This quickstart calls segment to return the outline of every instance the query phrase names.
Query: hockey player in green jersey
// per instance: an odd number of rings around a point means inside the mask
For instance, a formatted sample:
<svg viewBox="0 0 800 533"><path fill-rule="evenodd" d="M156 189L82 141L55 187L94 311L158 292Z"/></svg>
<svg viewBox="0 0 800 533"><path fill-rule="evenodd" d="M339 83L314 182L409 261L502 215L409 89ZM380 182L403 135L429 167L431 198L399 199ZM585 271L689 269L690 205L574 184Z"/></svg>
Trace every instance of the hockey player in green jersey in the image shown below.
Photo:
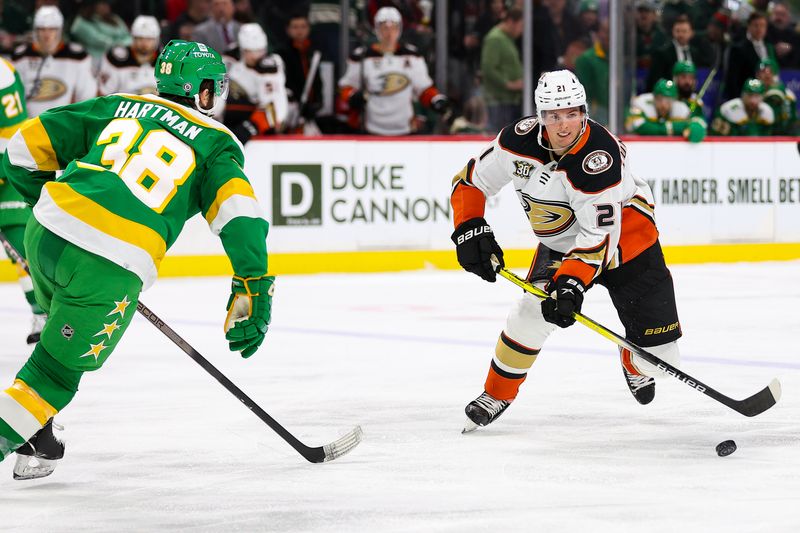
<svg viewBox="0 0 800 533"><path fill-rule="evenodd" d="M777 62L768 57L760 62L756 76L765 86L764 102L771 107L775 116L775 124L774 133L780 135L795 135L797 118L796 107L796 97L793 91L785 86L779 77L779 70Z"/></svg>
<svg viewBox="0 0 800 533"><path fill-rule="evenodd" d="M757 79L749 78L744 84L740 98L736 98L723 103L718 110L712 124L713 134L727 136L766 136L773 135L775 122L775 116L771 107L764 102L765 88L763 83Z"/></svg>
<svg viewBox="0 0 800 533"><path fill-rule="evenodd" d="M38 472L30 466L63 456L63 446L40 458L38 441L55 442L49 421L73 399L83 373L99 369L119 342L134 315L140 291L154 283L160 262L188 219L199 212L221 240L234 272L224 329L231 349L248 358L262 343L270 322L274 277L267 275L266 235L269 228L245 174L243 148L230 131L209 117L226 91L225 67L218 53L204 44L171 40L156 61L156 77L159 96L120 94L101 97L51 110L26 123L10 141L2 170L34 210L24 238L37 299L49 315L39 343L8 389L0 394L0 459L32 439L19 453L15 477L40 477L50 472ZM64 169L63 175L55 179L55 171Z"/></svg>
<svg viewBox="0 0 800 533"><path fill-rule="evenodd" d="M677 100L686 104L689 108L693 117L698 117L705 121L703 102L695 92L697 80L697 72L696 67L692 61L677 61L673 66L672 71L673 79L678 93Z"/></svg>
<svg viewBox="0 0 800 533"><path fill-rule="evenodd" d="M12 64L0 58L0 154L4 153L9 140L27 118L24 87L18 73ZM19 194L4 178L0 171L0 231L13 246L24 256L23 238L26 224L31 214L30 208ZM33 313L32 329L27 338L28 345L38 341L46 316L35 300L32 282L26 272L18 265L19 280Z"/></svg>
<svg viewBox="0 0 800 533"><path fill-rule="evenodd" d="M659 79L654 86L652 93L647 93L636 96L632 101L626 122L626 128L630 132L642 135L680 135L692 142L700 142L706 135L706 123L702 117L692 116L689 106L678 99L678 90L673 80Z"/></svg>

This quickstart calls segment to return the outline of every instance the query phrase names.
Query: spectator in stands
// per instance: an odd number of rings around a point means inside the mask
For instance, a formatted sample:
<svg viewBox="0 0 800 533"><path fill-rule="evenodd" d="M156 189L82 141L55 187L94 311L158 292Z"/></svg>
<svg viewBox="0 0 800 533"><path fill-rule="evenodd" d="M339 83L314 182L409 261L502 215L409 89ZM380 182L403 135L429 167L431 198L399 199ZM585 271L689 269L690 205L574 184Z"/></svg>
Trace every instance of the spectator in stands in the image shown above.
<svg viewBox="0 0 800 533"><path fill-rule="evenodd" d="M706 28L715 13L724 8L725 0L695 0L691 5L689 9L689 15L692 27L698 30Z"/></svg>
<svg viewBox="0 0 800 533"><path fill-rule="evenodd" d="M675 20L671 30L672 41L652 53L652 61L646 85L650 90L658 79L670 79L673 65L678 61L690 61L697 64L695 57L700 55L698 48L690 43L694 34L688 15L680 15Z"/></svg>
<svg viewBox="0 0 800 533"><path fill-rule="evenodd" d="M514 6L522 12L527 1L532 8L533 38L532 63L532 79L537 81L543 72L554 70L558 63L559 55L556 48L557 44L553 24L548 10L544 5L543 0L515 0Z"/></svg>
<svg viewBox="0 0 800 533"><path fill-rule="evenodd" d="M666 36L658 24L658 17L655 4L653 0L640 0L636 6L636 48L637 68L649 69L651 65L652 57L653 52L667 45L668 41Z"/></svg>
<svg viewBox="0 0 800 533"><path fill-rule="evenodd" d="M698 31L693 42L696 42L699 49L699 55L702 60L703 65L717 70L716 76L722 77L724 60L729 44L729 39L727 31L730 18L721 11L713 14L706 26L704 31Z"/></svg>
<svg viewBox="0 0 800 533"><path fill-rule="evenodd" d="M14 46L22 41L26 33L30 31L32 22L32 16L26 4L13 0L0 0L0 54L9 55Z"/></svg>
<svg viewBox="0 0 800 533"><path fill-rule="evenodd" d="M268 38L258 23L250 23L241 26L238 36L238 46L228 51L230 55L224 57L230 81L230 88L224 111L224 123L237 137L243 144L253 136L279 132L283 130L288 111L285 70L282 59L277 54L268 54Z"/></svg>
<svg viewBox="0 0 800 533"><path fill-rule="evenodd" d="M62 37L64 19L59 9L54 6L46 5L36 11L33 24L33 42L16 48L12 57L12 62L20 76L26 92L26 104L29 118L33 118L51 108L85 100L97 96L97 83L92 71L91 58L82 46L76 43L64 44Z"/></svg>
<svg viewBox="0 0 800 533"><path fill-rule="evenodd" d="M287 125L288 131L299 133L304 130L303 125L313 123L316 115L322 106L322 86L318 68L315 72L310 73L315 53L321 56L320 52L312 45L310 38L310 24L308 18L305 14L293 14L290 19L285 30L290 43L280 47L277 51L283 61L286 72L286 85L290 106L289 118ZM302 101L304 88L309 74L313 75L313 81L306 99ZM301 131L295 131L299 126Z"/></svg>
<svg viewBox="0 0 800 533"><path fill-rule="evenodd" d="M99 68L100 62L105 54L114 46L129 46L131 42L131 37L126 24L119 16L112 12L110 0L84 0L71 26L70 33L73 40L83 45L92 58L93 67L95 71Z"/></svg>
<svg viewBox="0 0 800 533"><path fill-rule="evenodd" d="M609 81L609 62L607 53L609 48L609 23L607 19L601 19L598 26L593 47L579 56L576 62L576 74L585 88L590 116L595 120L602 123L608 123Z"/></svg>
<svg viewBox="0 0 800 533"><path fill-rule="evenodd" d="M758 65L763 59L771 59L777 61L774 47L769 43L765 41L768 23L765 15L759 12L753 12L747 20L747 31L746 38L739 42L734 43L730 48L723 94L726 99L732 100L739 96L746 80L755 76Z"/></svg>
<svg viewBox="0 0 800 533"><path fill-rule="evenodd" d="M99 87L99 94L104 95L119 93L144 94L157 94L156 82L154 72L155 62L159 53L160 33L160 26L156 18L151 16L140 15L134 21L131 27L132 43L130 47L114 47L106 54L102 60L98 77Z"/></svg>
<svg viewBox="0 0 800 533"><path fill-rule="evenodd" d="M675 22L680 18L689 18L692 9L692 5L695 0L665 0L662 4L661 22L663 28L668 35L670 35Z"/></svg>
<svg viewBox="0 0 800 533"><path fill-rule="evenodd" d="M503 20L490 31L484 39L481 55L482 89L488 112L488 128L490 132L495 133L520 116L523 84L523 69L519 50L515 41L522 36L524 23L523 14L519 9L513 8L507 11Z"/></svg>
<svg viewBox="0 0 800 533"><path fill-rule="evenodd" d="M591 48L595 40L595 32L597 32L599 24L599 13L598 0L580 0L578 12L579 22L579 32L581 36L581 40L584 44L586 49Z"/></svg>
<svg viewBox="0 0 800 533"><path fill-rule="evenodd" d="M772 108L764 101L765 88L763 83L757 79L750 78L746 80L742 87L741 96L723 103L718 110L712 124L712 134L727 136L768 136L774 134L775 118Z"/></svg>
<svg viewBox="0 0 800 533"><path fill-rule="evenodd" d="M505 0L488 0L488 8L477 20L475 30L477 35L479 47L487 34L498 24L502 22L505 17L506 9Z"/></svg>
<svg viewBox="0 0 800 533"><path fill-rule="evenodd" d="M567 8L567 0L548 0L545 4L548 8L553 27L554 33L553 39L557 56L557 61L560 66L574 70L574 64L576 57L586 49L582 45L577 48L572 44L581 40L580 27L580 23L577 16Z"/></svg>
<svg viewBox="0 0 800 533"><path fill-rule="evenodd" d="M339 111L347 115L350 127L357 131L365 131L370 134L391 136L408 134L417 130L413 103L416 98L424 106L440 113L446 112L450 105L447 97L439 92L432 82L426 63L415 48L400 41L402 30L402 19L399 11L392 7L383 7L375 14L375 31L379 41L368 47L360 47L351 54L345 74L339 81L340 92Z"/></svg>
<svg viewBox="0 0 800 533"><path fill-rule="evenodd" d="M690 142L696 143L702 141L706 134L706 121L700 117L693 117L690 108L683 102L679 100L677 87L672 80L660 79L656 83L652 92L639 95L633 98L626 121L626 128L628 132L644 135L682 136Z"/></svg>
<svg viewBox="0 0 800 533"><path fill-rule="evenodd" d="M800 67L800 39L788 7L784 2L773 2L771 8L766 38L765 41L773 44L777 60L779 65L784 68L796 68Z"/></svg>
<svg viewBox="0 0 800 533"><path fill-rule="evenodd" d="M162 44L166 44L170 40L175 39L192 40L194 28L208 20L211 10L211 0L188 0L187 8L185 12L181 13L168 28L167 31L162 33Z"/></svg>
<svg viewBox="0 0 800 533"><path fill-rule="evenodd" d="M197 25L194 29L193 36L193 40L207 45L222 54L236 47L238 34L241 24L233 19L234 11L233 0L212 0L211 5L211 17L203 23Z"/></svg>
<svg viewBox="0 0 800 533"><path fill-rule="evenodd" d="M697 97L696 89L697 79L697 71L695 65L688 61L677 61L673 67L672 74L672 78L678 93L677 97L678 101L682 102L690 109L692 116L696 116L701 118L705 118L703 101Z"/></svg>
<svg viewBox="0 0 800 533"><path fill-rule="evenodd" d="M252 23L257 21L253 10L252 4L250 0L234 0L234 12L233 19L241 24Z"/></svg>
<svg viewBox="0 0 800 533"><path fill-rule="evenodd" d="M757 72L757 77L765 86L764 102L772 108L775 118L774 132L779 135L794 135L796 131L797 113L797 103L795 94L781 81L778 75L778 65L769 58L760 62Z"/></svg>

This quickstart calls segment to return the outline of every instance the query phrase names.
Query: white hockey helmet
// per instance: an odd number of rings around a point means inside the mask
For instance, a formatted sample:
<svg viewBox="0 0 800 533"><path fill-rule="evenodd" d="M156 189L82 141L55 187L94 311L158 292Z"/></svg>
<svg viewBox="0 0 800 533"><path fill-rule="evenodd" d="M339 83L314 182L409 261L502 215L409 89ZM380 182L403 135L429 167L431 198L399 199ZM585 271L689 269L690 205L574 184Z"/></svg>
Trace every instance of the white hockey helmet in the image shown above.
<svg viewBox="0 0 800 533"><path fill-rule="evenodd" d="M542 120L542 111L578 107L586 107L587 103L585 89L573 72L567 70L544 72L540 77L534 96L538 119Z"/></svg>
<svg viewBox="0 0 800 533"><path fill-rule="evenodd" d="M248 23L241 26L238 36L238 43L241 50L266 50L268 45L267 37L261 26L257 23Z"/></svg>
<svg viewBox="0 0 800 533"><path fill-rule="evenodd" d="M131 27L131 36L135 38L146 38L160 40L160 26L158 21L154 16L139 15L134 21Z"/></svg>
<svg viewBox="0 0 800 533"><path fill-rule="evenodd" d="M64 18L60 10L55 6L46 5L41 7L36 11L33 22L33 28L52 28L63 29Z"/></svg>
<svg viewBox="0 0 800 533"><path fill-rule="evenodd" d="M390 6L385 6L378 10L374 18L374 27L376 31L380 24L387 23L392 23L397 25L402 32L402 16L397 8Z"/></svg>

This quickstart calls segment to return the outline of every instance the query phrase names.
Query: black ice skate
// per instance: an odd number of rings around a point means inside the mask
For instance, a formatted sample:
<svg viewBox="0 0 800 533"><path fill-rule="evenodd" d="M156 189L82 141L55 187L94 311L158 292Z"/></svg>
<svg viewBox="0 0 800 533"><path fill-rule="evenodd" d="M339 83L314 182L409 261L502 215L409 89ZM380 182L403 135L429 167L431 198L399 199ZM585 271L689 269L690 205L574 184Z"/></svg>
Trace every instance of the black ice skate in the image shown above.
<svg viewBox="0 0 800 533"><path fill-rule="evenodd" d="M654 399L655 391L655 378L639 374L633 374L628 372L623 365L623 370L629 389L636 400L643 405L648 404Z"/></svg>
<svg viewBox="0 0 800 533"><path fill-rule="evenodd" d="M51 419L22 446L16 450L17 458L12 477L16 480L25 480L41 478L49 475L54 471L57 461L64 457L65 446L63 442L55 437L53 430L54 425L60 430L64 429Z"/></svg>
<svg viewBox="0 0 800 533"><path fill-rule="evenodd" d="M465 409L468 419L461 433L471 432L479 427L483 427L491 423L499 417L507 408L511 402L503 400L498 400L484 391L480 396L468 404Z"/></svg>

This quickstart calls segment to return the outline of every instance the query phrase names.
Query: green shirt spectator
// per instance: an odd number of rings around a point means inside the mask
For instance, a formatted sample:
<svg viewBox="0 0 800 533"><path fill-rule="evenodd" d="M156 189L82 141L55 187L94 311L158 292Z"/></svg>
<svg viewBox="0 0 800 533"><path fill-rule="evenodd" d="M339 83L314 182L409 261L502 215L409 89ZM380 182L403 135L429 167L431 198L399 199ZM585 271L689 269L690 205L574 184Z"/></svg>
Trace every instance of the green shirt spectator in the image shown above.
<svg viewBox="0 0 800 533"><path fill-rule="evenodd" d="M75 18L71 26L70 31L73 40L83 45L92 57L95 68L99 67L100 61L107 51L116 46L129 46L132 40L125 22L117 15L112 12L109 0L87 0L86 4Z"/></svg>
<svg viewBox="0 0 800 533"><path fill-rule="evenodd" d="M590 116L595 120L602 123L608 123L608 110L609 94L608 90L609 80L609 63L607 55L609 34L608 21L604 19L600 22L593 47L581 54L576 61L576 75L585 88L587 95L588 111Z"/></svg>
<svg viewBox="0 0 800 533"><path fill-rule="evenodd" d="M522 10L513 7L507 11L504 20L491 29L484 39L481 52L481 64L483 95L487 104L488 118L488 128L490 132L497 132L509 123L517 119L521 113L520 107L523 85L523 69L519 51L514 41L522 35L523 25Z"/></svg>
<svg viewBox="0 0 800 533"><path fill-rule="evenodd" d="M741 97L730 100L721 105L712 123L712 133L717 135L732 136L766 136L773 135L775 120L774 112L770 106L763 101L766 90L763 83L757 79L750 78L746 81L742 90Z"/></svg>

